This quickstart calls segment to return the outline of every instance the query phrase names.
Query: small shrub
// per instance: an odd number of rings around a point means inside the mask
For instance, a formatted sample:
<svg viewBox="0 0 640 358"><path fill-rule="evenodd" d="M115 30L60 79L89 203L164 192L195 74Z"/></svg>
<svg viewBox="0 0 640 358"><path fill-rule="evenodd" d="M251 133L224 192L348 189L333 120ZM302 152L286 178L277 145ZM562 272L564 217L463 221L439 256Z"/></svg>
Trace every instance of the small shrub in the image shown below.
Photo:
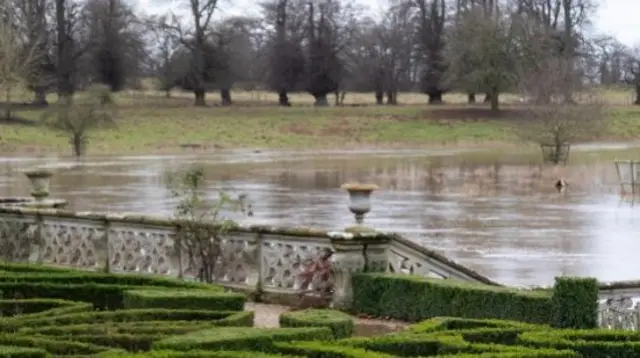
<svg viewBox="0 0 640 358"><path fill-rule="evenodd" d="M556 277L552 298L553 314L553 318L552 327L559 328L588 329L597 327L597 322L599 291L598 281L596 279L588 278Z"/></svg>
<svg viewBox="0 0 640 358"><path fill-rule="evenodd" d="M352 335L354 327L354 319L349 315L340 311L324 309L310 309L304 310L281 313L279 320L282 327L327 327L331 329L335 338L346 338Z"/></svg>
<svg viewBox="0 0 640 358"><path fill-rule="evenodd" d="M329 340L333 338L330 329L325 327L309 328L291 328L269 329L228 327L224 328L219 328L209 329L191 333L185 335L172 337L159 341L154 344L154 349L163 349L184 351L196 349L217 350L248 350L266 352L273 351L273 343L280 341L309 340Z"/></svg>
<svg viewBox="0 0 640 358"><path fill-rule="evenodd" d="M237 293L221 292L217 292L210 290L178 289L169 290L147 289L142 290L133 290L124 292L123 302L124 308L154 308L181 309L186 308L203 310L240 311L244 310L245 296Z"/></svg>

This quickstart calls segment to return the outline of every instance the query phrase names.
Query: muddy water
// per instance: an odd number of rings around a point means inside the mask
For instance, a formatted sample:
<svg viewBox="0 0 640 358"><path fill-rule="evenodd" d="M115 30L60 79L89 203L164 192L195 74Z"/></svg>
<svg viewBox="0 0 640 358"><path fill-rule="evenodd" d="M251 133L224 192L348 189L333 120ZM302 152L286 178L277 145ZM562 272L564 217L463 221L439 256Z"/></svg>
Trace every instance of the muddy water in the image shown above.
<svg viewBox="0 0 640 358"><path fill-rule="evenodd" d="M358 180L377 183L382 189L372 197L373 210L365 219L368 224L378 229L398 232L502 283L514 285L549 285L556 275L594 276L602 280L640 279L640 207L634 207L633 200L621 196L613 163L613 156L640 159L640 150L611 146L605 152L602 147L585 147L572 153L571 164L559 170L541 166L537 154L515 154L451 151L355 152L347 153L329 152L310 155L298 153L245 151L203 155L92 158L79 164L68 159L44 158L0 158L0 196L28 196L29 185L19 170L34 166L46 166L56 171L51 190L56 196L70 200L72 210L126 211L170 215L175 202L165 184L165 173L191 163L199 163L205 166L211 198L217 186L249 195L255 216L248 218L231 215L247 223L282 225L299 225L338 229L351 225L354 219L347 209L347 195L338 188L343 182ZM558 193L552 185L557 177L563 177L570 184L564 192Z"/></svg>

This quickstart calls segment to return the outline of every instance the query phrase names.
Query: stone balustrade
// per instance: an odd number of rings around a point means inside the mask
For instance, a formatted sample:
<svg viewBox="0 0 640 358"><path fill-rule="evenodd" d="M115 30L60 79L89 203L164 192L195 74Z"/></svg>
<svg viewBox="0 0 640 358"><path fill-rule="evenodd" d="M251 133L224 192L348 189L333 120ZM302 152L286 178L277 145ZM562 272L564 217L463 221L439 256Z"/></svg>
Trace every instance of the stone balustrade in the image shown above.
<svg viewBox="0 0 640 358"><path fill-rule="evenodd" d="M226 233L220 240L221 250L215 270L215 283L231 288L268 293L298 295L302 293L312 295L332 294L334 305L348 304L350 292L350 273L360 271L387 271L447 279L451 278L494 285L493 281L438 254L413 243L398 235L376 232L353 233L302 228L282 228L262 226L240 227ZM92 213L79 213L62 210L0 205L0 258L5 260L51 264L85 269L156 274L191 279L198 278L199 264L193 256L185 253L186 248L175 243L180 225L174 220L158 217ZM332 268L323 271L317 267Z"/></svg>
<svg viewBox="0 0 640 358"><path fill-rule="evenodd" d="M215 270L215 282L229 288L298 298L301 294L320 297L328 294L335 306L348 305L351 293L350 277L353 272L365 271L388 272L419 275L424 277L461 280L492 285L499 285L474 271L457 264L441 255L418 245L396 234L373 232L354 233L303 228L283 228L264 226L240 226L225 234L220 241L221 250ZM4 205L0 205L0 260L40 263L72 267L82 269L155 274L190 279L198 279L199 262L185 252L185 247L176 244L180 224L174 220L158 217L102 213L79 213L62 210ZM599 323L601 327L640 330L640 304L633 297L640 297L640 281L601 283L600 290Z"/></svg>
<svg viewBox="0 0 640 358"><path fill-rule="evenodd" d="M598 313L598 323L600 327L612 329L623 329L640 331L640 281L617 281L617 282L600 283L600 299Z"/></svg>

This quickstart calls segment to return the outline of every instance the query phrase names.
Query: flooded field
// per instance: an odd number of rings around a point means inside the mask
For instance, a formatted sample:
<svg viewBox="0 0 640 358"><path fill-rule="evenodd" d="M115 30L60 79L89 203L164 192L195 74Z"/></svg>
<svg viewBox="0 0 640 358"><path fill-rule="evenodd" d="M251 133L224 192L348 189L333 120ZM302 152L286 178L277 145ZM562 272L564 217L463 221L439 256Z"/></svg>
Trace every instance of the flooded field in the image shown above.
<svg viewBox="0 0 640 358"><path fill-rule="evenodd" d="M338 188L346 181L374 182L382 188L372 198L373 211L365 218L365 223L380 230L398 232L502 283L513 285L549 285L556 275L594 276L602 280L640 279L640 207L635 207L632 199L621 196L613 159L619 157L640 159L640 149L610 146L576 148L567 167L557 169L541 166L538 153L514 154L457 151L329 152L315 154L245 151L201 155L91 158L79 163L68 159L20 158L0 158L0 196L27 196L30 186L20 170L35 166L48 167L55 172L52 187L53 196L70 200L70 209L81 211L121 211L171 215L175 204L164 182L166 172L194 163L203 164L211 188L218 187L233 188L236 192L249 194L255 216L248 218L234 217L248 224L297 225L336 229L352 225L354 219L347 209L347 194ZM559 193L554 187L555 179L563 177L569 184L565 191Z"/></svg>

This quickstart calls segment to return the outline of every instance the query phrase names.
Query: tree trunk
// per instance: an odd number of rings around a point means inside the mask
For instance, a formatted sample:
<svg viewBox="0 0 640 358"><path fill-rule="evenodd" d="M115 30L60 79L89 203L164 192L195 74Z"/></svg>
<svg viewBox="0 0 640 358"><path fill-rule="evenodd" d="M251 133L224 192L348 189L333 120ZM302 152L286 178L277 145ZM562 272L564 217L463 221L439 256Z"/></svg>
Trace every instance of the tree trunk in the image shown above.
<svg viewBox="0 0 640 358"><path fill-rule="evenodd" d="M379 90L375 92L375 97L377 106L378 105L383 105L384 103L384 95L383 91Z"/></svg>
<svg viewBox="0 0 640 358"><path fill-rule="evenodd" d="M313 96L315 99L314 106L321 107L329 106L328 100L326 94L318 94Z"/></svg>
<svg viewBox="0 0 640 358"><path fill-rule="evenodd" d="M59 99L67 100L73 96L74 90L73 74L74 70L74 56L71 38L67 30L69 26L68 22L67 13L69 5L65 0L56 0L55 5L56 28L57 42L57 59L56 74L58 86L58 95Z"/></svg>
<svg viewBox="0 0 640 358"><path fill-rule="evenodd" d="M73 153L75 157L80 157L84 155L85 153L85 147L86 141L84 137L80 134L73 134L71 143L73 148Z"/></svg>
<svg viewBox="0 0 640 358"><path fill-rule="evenodd" d="M492 94L490 92L486 92L485 95L483 102L486 103L491 103L492 101Z"/></svg>
<svg viewBox="0 0 640 358"><path fill-rule="evenodd" d="M640 105L640 83L639 83L635 85L635 97L634 105Z"/></svg>
<svg viewBox="0 0 640 358"><path fill-rule="evenodd" d="M389 105L397 105L397 93L394 91L387 91L386 94L387 99L386 104Z"/></svg>
<svg viewBox="0 0 640 358"><path fill-rule="evenodd" d="M221 89L220 93L222 105L224 106L228 106L232 105L232 100L231 96L230 89Z"/></svg>
<svg viewBox="0 0 640 358"><path fill-rule="evenodd" d="M442 91L435 91L437 92L428 93L428 103L432 105L442 104L443 103L442 96L443 95Z"/></svg>
<svg viewBox="0 0 640 358"><path fill-rule="evenodd" d="M49 104L48 103L46 99L46 93L45 89L40 87L36 87L34 90L34 98L32 102L33 105L40 106L46 106Z"/></svg>
<svg viewBox="0 0 640 358"><path fill-rule="evenodd" d="M493 88L490 95L490 98L491 112L495 114L499 112L499 94L497 89Z"/></svg>
<svg viewBox="0 0 640 358"><path fill-rule="evenodd" d="M5 111L4 116L6 120L10 120L12 116L11 109L11 84L9 84L5 90Z"/></svg>
<svg viewBox="0 0 640 358"><path fill-rule="evenodd" d="M475 104L476 102L476 97L475 93L468 93L467 96L467 103L470 104Z"/></svg>
<svg viewBox="0 0 640 358"><path fill-rule="evenodd" d="M206 106L206 102L205 97L206 93L204 89L195 89L194 92L195 99L194 102L194 106L198 106L202 107Z"/></svg>
<svg viewBox="0 0 640 358"><path fill-rule="evenodd" d="M171 98L171 90L165 90L165 97L167 98Z"/></svg>
<svg viewBox="0 0 640 358"><path fill-rule="evenodd" d="M535 103L538 105L547 105L551 103L551 97L550 93L546 92L545 93L541 93L536 96Z"/></svg>
<svg viewBox="0 0 640 358"><path fill-rule="evenodd" d="M334 94L335 98L334 105L336 106L340 106L340 93L339 91L335 91Z"/></svg>
<svg viewBox="0 0 640 358"><path fill-rule="evenodd" d="M278 93L279 101L279 106L291 107L291 104L288 97L287 91L281 91Z"/></svg>

